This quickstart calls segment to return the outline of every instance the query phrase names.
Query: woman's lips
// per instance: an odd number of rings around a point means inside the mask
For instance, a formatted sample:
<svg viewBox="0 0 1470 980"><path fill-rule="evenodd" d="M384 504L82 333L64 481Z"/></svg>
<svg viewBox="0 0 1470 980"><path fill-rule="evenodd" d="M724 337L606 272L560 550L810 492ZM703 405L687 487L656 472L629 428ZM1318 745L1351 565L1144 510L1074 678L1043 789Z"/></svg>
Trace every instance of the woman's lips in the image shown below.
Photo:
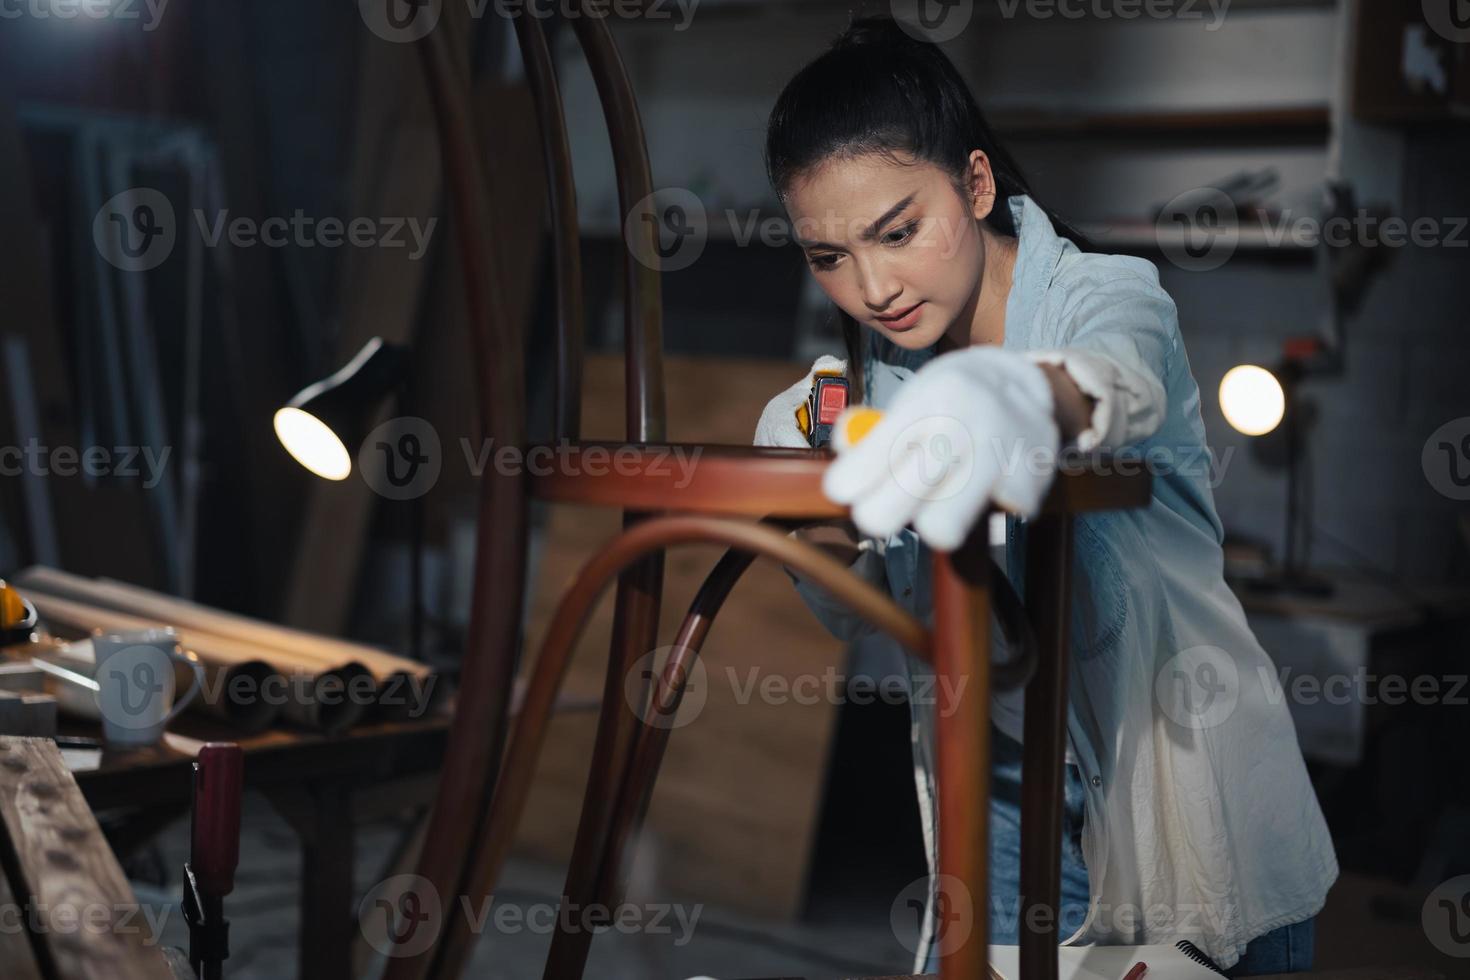
<svg viewBox="0 0 1470 980"><path fill-rule="evenodd" d="M903 331L912 328L917 322L925 301L921 301L896 317L892 318L877 316L878 321L891 330Z"/></svg>

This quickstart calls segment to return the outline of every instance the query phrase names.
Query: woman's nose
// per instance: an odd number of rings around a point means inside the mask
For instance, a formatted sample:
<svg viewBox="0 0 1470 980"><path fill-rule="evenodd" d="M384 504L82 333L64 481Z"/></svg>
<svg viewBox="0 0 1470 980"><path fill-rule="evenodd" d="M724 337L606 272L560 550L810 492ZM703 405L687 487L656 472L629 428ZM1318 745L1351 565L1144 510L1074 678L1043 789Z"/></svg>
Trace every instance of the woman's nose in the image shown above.
<svg viewBox="0 0 1470 980"><path fill-rule="evenodd" d="M857 263L861 280L860 285L863 302L875 313L887 312L895 299L901 294L902 286L881 261L869 261Z"/></svg>

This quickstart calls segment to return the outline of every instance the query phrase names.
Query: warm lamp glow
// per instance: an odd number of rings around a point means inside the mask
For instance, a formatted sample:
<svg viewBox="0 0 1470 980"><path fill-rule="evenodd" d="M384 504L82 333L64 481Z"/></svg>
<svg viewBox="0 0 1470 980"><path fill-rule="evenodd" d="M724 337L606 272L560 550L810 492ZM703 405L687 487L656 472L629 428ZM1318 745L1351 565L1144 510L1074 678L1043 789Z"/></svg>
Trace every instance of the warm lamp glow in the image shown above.
<svg viewBox="0 0 1470 980"><path fill-rule="evenodd" d="M274 416L274 428L280 442L299 463L318 476L335 481L345 480L351 472L351 457L341 440L327 425L311 414L298 408L286 407L277 411Z"/></svg>
<svg viewBox="0 0 1470 980"><path fill-rule="evenodd" d="M1222 411L1229 423L1244 435L1258 436L1270 432L1281 422L1285 408L1284 391L1278 379L1270 372L1256 365L1239 365L1226 372L1219 386L1219 398Z"/></svg>

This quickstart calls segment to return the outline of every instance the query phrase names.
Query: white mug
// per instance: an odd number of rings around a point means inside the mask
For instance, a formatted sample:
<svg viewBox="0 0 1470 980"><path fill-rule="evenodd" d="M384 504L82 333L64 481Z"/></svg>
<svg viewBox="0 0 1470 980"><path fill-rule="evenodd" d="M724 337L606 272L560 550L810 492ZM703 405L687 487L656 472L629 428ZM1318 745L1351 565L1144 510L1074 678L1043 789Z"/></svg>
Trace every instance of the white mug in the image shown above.
<svg viewBox="0 0 1470 980"><path fill-rule="evenodd" d="M153 745L159 741L166 725L198 695L204 682L204 669L197 657L182 650L172 627L96 635L92 640L96 666L97 702L103 726L104 739L108 744L130 746ZM174 660L189 664L195 676L195 682L179 701L175 702Z"/></svg>

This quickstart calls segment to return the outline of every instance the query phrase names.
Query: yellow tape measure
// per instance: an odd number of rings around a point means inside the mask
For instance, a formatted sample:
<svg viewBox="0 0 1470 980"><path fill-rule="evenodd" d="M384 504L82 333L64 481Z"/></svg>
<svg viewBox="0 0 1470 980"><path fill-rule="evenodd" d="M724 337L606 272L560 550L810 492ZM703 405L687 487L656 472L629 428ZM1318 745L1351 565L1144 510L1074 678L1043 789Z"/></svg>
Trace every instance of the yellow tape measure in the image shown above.
<svg viewBox="0 0 1470 980"><path fill-rule="evenodd" d="M845 411L838 419L834 427L832 443L839 452L855 445L864 439L883 416L883 411L866 406L854 406Z"/></svg>

